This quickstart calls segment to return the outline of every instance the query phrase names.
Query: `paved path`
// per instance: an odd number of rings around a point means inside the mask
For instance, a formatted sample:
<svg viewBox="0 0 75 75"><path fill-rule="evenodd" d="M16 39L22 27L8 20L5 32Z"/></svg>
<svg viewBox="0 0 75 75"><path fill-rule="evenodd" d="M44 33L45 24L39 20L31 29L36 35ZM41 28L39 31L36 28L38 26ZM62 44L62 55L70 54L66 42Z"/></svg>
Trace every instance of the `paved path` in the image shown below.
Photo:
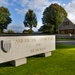
<svg viewBox="0 0 75 75"><path fill-rule="evenodd" d="M75 40L71 41L56 41L57 44L66 44L75 45Z"/></svg>

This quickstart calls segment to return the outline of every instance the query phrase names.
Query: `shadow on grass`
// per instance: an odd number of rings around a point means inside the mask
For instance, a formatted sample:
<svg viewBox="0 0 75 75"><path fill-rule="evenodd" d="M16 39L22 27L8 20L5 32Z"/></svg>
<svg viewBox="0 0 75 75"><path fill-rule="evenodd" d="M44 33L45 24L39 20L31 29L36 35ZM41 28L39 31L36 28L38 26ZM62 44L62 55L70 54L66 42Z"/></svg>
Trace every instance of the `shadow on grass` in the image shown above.
<svg viewBox="0 0 75 75"><path fill-rule="evenodd" d="M35 59L42 57L40 58L44 58L44 53L40 54L39 54L27 57L28 59L31 58L37 58Z"/></svg>
<svg viewBox="0 0 75 75"><path fill-rule="evenodd" d="M0 68L9 67L14 67L13 64L12 66L10 62L4 62L6 63L1 63L0 66ZM38 55L34 55L26 58L28 59L32 59L35 58L33 59L37 58L35 59L42 57L44 57L40 54Z"/></svg>
<svg viewBox="0 0 75 75"><path fill-rule="evenodd" d="M9 63L11 62L8 62L0 64L0 68L3 67L11 67L13 66Z"/></svg>

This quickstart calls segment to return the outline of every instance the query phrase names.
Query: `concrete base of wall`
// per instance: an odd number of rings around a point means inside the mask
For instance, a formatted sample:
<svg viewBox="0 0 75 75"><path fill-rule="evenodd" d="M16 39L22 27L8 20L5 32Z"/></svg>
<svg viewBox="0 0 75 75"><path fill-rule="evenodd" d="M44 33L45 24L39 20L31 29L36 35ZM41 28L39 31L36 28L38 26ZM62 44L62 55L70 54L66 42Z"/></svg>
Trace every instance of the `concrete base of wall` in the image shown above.
<svg viewBox="0 0 75 75"><path fill-rule="evenodd" d="M46 57L51 56L51 52L48 52L44 53L44 56Z"/></svg>
<svg viewBox="0 0 75 75"><path fill-rule="evenodd" d="M45 57L51 56L51 52L47 52L45 53L39 55Z"/></svg>
<svg viewBox="0 0 75 75"><path fill-rule="evenodd" d="M21 59L17 59L10 62L13 66L18 66L24 64L28 63L27 62L27 58L19 58Z"/></svg>
<svg viewBox="0 0 75 75"><path fill-rule="evenodd" d="M10 62L12 64L10 65L16 66L16 67L20 65L28 63L27 62L27 58L19 58L21 59L17 59ZM47 52L39 55L42 56L46 57L51 56L51 52Z"/></svg>

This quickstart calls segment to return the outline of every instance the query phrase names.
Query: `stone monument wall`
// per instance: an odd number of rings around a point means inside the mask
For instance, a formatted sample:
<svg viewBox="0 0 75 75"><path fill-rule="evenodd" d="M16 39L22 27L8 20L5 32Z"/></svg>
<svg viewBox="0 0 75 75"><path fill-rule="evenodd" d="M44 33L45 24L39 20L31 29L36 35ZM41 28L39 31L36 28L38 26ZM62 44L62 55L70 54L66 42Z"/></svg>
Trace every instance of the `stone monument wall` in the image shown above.
<svg viewBox="0 0 75 75"><path fill-rule="evenodd" d="M18 66L27 62L26 56L27 57L39 54L44 54L45 58L46 57L51 55L51 51L55 50L55 35L42 35L40 36L1 36L0 39L0 63L8 62L9 61L13 61L11 63L16 66Z"/></svg>

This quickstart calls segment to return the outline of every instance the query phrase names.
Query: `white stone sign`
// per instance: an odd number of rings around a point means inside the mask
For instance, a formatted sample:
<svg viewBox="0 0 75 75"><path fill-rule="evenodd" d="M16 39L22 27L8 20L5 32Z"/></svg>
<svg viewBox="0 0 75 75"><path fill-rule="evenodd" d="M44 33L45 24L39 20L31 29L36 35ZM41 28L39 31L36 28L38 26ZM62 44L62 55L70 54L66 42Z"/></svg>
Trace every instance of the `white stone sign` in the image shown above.
<svg viewBox="0 0 75 75"><path fill-rule="evenodd" d="M26 57L27 57L39 54L44 54L45 58L46 57L51 55L51 51L55 50L55 35L43 35L39 36L0 36L0 63L8 62L9 61L13 61L11 62L14 66L18 66L27 62Z"/></svg>

